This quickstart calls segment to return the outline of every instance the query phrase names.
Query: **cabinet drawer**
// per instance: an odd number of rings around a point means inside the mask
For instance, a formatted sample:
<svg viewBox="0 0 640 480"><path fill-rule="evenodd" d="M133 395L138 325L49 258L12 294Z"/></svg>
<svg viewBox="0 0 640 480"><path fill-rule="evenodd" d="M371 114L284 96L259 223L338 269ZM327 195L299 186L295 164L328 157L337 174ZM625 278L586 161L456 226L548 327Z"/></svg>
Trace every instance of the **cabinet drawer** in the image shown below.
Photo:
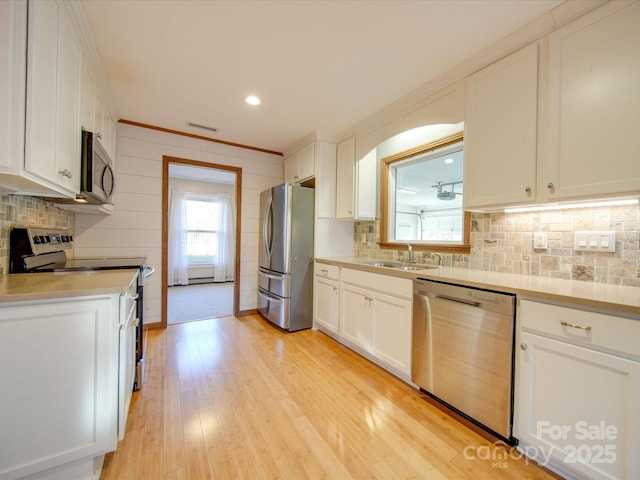
<svg viewBox="0 0 640 480"><path fill-rule="evenodd" d="M536 332L560 338L580 345L615 351L640 358L640 348L637 340L640 336L640 321L607 314L525 300L520 300L518 311L519 320L522 329Z"/></svg>
<svg viewBox="0 0 640 480"><path fill-rule="evenodd" d="M321 277L337 280L339 279L340 269L338 266L321 263L315 263L314 270L314 274Z"/></svg>
<svg viewBox="0 0 640 480"><path fill-rule="evenodd" d="M411 299L413 294L413 284L411 280L387 275L372 273L360 270L348 269L344 268L341 273L341 281L360 286L364 288L396 296Z"/></svg>

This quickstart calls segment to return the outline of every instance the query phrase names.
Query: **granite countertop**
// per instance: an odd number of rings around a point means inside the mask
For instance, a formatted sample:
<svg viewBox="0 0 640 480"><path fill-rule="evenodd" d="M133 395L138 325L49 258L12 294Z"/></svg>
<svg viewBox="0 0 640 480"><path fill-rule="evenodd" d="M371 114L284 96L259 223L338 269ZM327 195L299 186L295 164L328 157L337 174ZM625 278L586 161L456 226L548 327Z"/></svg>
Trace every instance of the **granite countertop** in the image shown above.
<svg viewBox="0 0 640 480"><path fill-rule="evenodd" d="M30 273L10 274L0 277L0 305L11 302L24 302L62 298L94 295L115 294L120 294L125 292L140 269L132 269L76 272Z"/></svg>
<svg viewBox="0 0 640 480"><path fill-rule="evenodd" d="M522 297L533 298L561 303L567 303L592 309L603 309L635 317L640 320L640 287L635 287L534 276L504 273L453 267L431 267L425 264L425 269L405 271L382 266L375 266L361 263L364 259L349 257L340 257L336 258L316 258L317 261L340 266L412 279L419 278L444 281L469 286L497 290L516 294ZM414 266L421 267L420 263Z"/></svg>

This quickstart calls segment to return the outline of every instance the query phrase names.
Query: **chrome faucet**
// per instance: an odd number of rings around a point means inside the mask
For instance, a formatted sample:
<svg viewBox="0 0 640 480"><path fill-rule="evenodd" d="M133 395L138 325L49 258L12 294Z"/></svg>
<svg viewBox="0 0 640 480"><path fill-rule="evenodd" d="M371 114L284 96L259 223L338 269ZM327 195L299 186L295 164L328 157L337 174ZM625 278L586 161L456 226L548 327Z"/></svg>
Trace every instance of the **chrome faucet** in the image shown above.
<svg viewBox="0 0 640 480"><path fill-rule="evenodd" d="M416 263L415 256L413 250L413 246L410 244L407 245L408 249L408 259L409 263Z"/></svg>
<svg viewBox="0 0 640 480"><path fill-rule="evenodd" d="M434 252L432 252L432 255L436 255L438 258L438 266L443 266L443 257L440 253Z"/></svg>

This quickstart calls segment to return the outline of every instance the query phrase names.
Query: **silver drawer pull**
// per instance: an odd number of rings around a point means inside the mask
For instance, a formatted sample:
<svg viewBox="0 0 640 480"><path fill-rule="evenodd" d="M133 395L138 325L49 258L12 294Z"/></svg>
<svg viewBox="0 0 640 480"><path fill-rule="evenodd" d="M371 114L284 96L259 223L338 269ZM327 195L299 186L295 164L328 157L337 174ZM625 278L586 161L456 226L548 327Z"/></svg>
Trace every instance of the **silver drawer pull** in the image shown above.
<svg viewBox="0 0 640 480"><path fill-rule="evenodd" d="M591 330L591 326L586 326L573 324L565 321L562 321L560 322L562 326L568 327L589 331Z"/></svg>

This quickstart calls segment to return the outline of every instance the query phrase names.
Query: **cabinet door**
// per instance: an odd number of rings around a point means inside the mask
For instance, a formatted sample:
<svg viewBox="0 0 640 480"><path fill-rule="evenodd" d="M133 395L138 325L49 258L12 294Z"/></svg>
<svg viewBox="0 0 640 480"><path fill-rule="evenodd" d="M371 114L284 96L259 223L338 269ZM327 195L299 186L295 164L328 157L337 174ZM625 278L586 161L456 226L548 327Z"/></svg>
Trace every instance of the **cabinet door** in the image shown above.
<svg viewBox="0 0 640 480"><path fill-rule="evenodd" d="M71 192L78 193L80 188L80 153L81 143L80 112L82 93L82 57L80 45L67 14L64 9L60 9L60 17L59 44L57 74L58 88L56 106L57 110L56 125L56 164L57 174L55 179L62 187Z"/></svg>
<svg viewBox="0 0 640 480"><path fill-rule="evenodd" d="M284 170L285 182L290 183L296 183L299 177L298 173L299 165L299 156L300 155L296 154L289 157L284 160Z"/></svg>
<svg viewBox="0 0 640 480"><path fill-rule="evenodd" d="M81 82L81 50L64 6L54 1L29 2L29 39L27 83L27 106L25 156L25 170L49 182L52 187L64 195L73 196L80 191L80 100L82 95Z"/></svg>
<svg viewBox="0 0 640 480"><path fill-rule="evenodd" d="M317 158L315 187L317 200L316 205L317 218L335 218L336 210L336 143L324 140L318 140L316 147Z"/></svg>
<svg viewBox="0 0 640 480"><path fill-rule="evenodd" d="M514 432L526 453L539 455L537 460L545 463L550 455L558 467L570 471L577 471L588 478L607 479L637 478L640 473L640 459L637 454L637 446L640 442L640 363L522 331L516 351L516 367L519 373L516 388L516 413Z"/></svg>
<svg viewBox="0 0 640 480"><path fill-rule="evenodd" d="M83 80L82 97L81 120L81 128L87 131L93 132L95 131L94 127L95 119L94 115L95 109L96 83L89 69L86 67L84 70Z"/></svg>
<svg viewBox="0 0 640 480"><path fill-rule="evenodd" d="M300 182L308 179L314 176L315 172L315 143L312 143L306 147L299 152L298 171L298 178L296 181Z"/></svg>
<svg viewBox="0 0 640 480"><path fill-rule="evenodd" d="M9 1L0 2L0 173L20 171L24 160L24 110L27 21L27 2Z"/></svg>
<svg viewBox="0 0 640 480"><path fill-rule="evenodd" d="M373 297L373 323L374 327L373 334L373 353L384 363L408 377L411 375L411 344L412 322L412 301L386 295L375 293Z"/></svg>
<svg viewBox="0 0 640 480"><path fill-rule="evenodd" d="M63 303L41 303L34 305L0 308L0 377L3 383L0 414L0 475L4 478L17 478L87 457L92 457L115 449L117 413L117 307L115 313L109 298L87 300L70 300Z"/></svg>
<svg viewBox="0 0 640 480"><path fill-rule="evenodd" d="M354 187L355 175L355 136L350 138L337 145L337 179L336 218L347 219L354 217L355 195Z"/></svg>
<svg viewBox="0 0 640 480"><path fill-rule="evenodd" d="M372 325L371 312L373 299L368 291L355 286L342 284L340 291L340 336L349 342L361 348L366 351L370 350L372 335Z"/></svg>
<svg viewBox="0 0 640 480"><path fill-rule="evenodd" d="M332 333L339 334L339 293L338 282L334 280L330 280L316 276L314 290L314 320L316 324Z"/></svg>
<svg viewBox="0 0 640 480"><path fill-rule="evenodd" d="M506 205L535 201L536 180L537 102L537 44L533 44L481 70L467 79L467 108L465 128L464 197L465 208L483 207L495 205Z"/></svg>
<svg viewBox="0 0 640 480"><path fill-rule="evenodd" d="M640 89L640 56L637 49L640 44L640 3L633 2L625 8L619 9L623 2L611 2L550 35L548 122L548 151L544 158L541 190L548 200L578 198L599 195L639 194L640 190L640 161L636 158L640 148Z"/></svg>
<svg viewBox="0 0 640 480"><path fill-rule="evenodd" d="M355 188L355 211L354 218L362 220L372 220L376 218L377 164L377 149L374 148L356 163Z"/></svg>

